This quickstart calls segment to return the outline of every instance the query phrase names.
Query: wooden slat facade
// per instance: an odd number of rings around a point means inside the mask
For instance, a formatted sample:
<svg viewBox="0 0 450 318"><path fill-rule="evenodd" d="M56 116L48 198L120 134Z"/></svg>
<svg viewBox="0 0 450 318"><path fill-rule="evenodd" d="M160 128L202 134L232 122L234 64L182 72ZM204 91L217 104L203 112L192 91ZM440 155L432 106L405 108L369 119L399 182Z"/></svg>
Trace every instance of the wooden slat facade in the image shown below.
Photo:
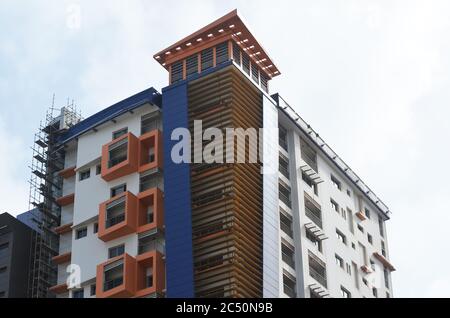
<svg viewBox="0 0 450 318"><path fill-rule="evenodd" d="M261 163L229 164L191 164L194 269L195 291L196 297L262 297L262 208L263 197L261 167ZM191 82L188 87L189 115L191 133L193 137L193 120L203 120L203 130L212 127L221 129L225 138L225 128L255 128L257 132L262 125L262 94L253 86L249 80L244 78L233 65L222 70ZM246 162L249 155L247 142L246 151ZM235 146L235 161L237 151Z"/></svg>

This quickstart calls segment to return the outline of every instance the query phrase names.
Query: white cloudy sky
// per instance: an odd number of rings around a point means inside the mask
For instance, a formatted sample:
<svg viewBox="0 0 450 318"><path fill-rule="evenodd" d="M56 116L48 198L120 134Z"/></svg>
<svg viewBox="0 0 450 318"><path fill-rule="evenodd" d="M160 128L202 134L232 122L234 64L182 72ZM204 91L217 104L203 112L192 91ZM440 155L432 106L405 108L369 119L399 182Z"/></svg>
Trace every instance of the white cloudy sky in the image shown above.
<svg viewBox="0 0 450 318"><path fill-rule="evenodd" d="M239 1L188 0L142 1L30 1L0 0L0 140L3 154L0 158L0 210L16 214L27 209L29 168L33 135L55 92L57 105L63 105L68 97L74 98L85 117L125 97L151 86L159 90L167 84L167 73L151 58L154 53L200 27L236 8L276 62L283 74L272 83L271 91L280 93L293 106L378 194L392 208L393 216L388 225L391 259L398 271L394 273L394 292L397 297L450 297L450 273L447 269L450 259L449 212L450 186L450 150L448 145L450 108L450 1L429 0L379 1L346 0L276 1L251 0ZM81 9L80 28L72 28L69 17L75 7Z"/></svg>

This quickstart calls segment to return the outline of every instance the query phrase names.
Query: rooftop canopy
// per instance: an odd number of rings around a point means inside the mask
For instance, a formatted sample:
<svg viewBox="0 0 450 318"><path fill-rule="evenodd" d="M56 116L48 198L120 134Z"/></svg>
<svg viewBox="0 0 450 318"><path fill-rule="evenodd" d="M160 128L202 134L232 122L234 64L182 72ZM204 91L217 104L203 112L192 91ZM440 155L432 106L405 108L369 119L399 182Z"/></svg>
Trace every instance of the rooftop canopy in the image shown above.
<svg viewBox="0 0 450 318"><path fill-rule="evenodd" d="M251 33L238 15L236 8L226 15L211 23L197 31L154 55L154 58L164 67L168 70L170 65L191 55L224 41L232 40L239 45L242 50L248 54L252 62L257 64L266 75L270 79L281 74L272 60L262 46Z"/></svg>

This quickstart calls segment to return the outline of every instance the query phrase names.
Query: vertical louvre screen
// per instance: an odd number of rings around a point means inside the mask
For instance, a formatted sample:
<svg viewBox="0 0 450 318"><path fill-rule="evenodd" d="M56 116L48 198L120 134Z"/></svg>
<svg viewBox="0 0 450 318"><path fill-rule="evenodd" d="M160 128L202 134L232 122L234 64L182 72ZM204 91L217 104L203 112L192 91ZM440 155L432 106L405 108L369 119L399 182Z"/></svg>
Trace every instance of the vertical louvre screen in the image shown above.
<svg viewBox="0 0 450 318"><path fill-rule="evenodd" d="M242 64L243 64L242 66L244 71L248 74L250 74L250 60L248 55L244 53L242 55Z"/></svg>
<svg viewBox="0 0 450 318"><path fill-rule="evenodd" d="M268 80L266 76L262 71L260 74L260 76L261 86L265 92L268 92Z"/></svg>
<svg viewBox="0 0 450 318"><path fill-rule="evenodd" d="M252 65L252 79L257 83L259 83L259 71L257 67L253 62Z"/></svg>
<svg viewBox="0 0 450 318"><path fill-rule="evenodd" d="M216 46L216 65L220 64L227 61L229 59L228 54L228 42L224 42Z"/></svg>
<svg viewBox="0 0 450 318"><path fill-rule="evenodd" d="M203 50L201 53L201 67L202 71L203 71L212 67L213 67L213 48L208 48L210 49Z"/></svg>
<svg viewBox="0 0 450 318"><path fill-rule="evenodd" d="M183 63L184 62L180 61L172 64L171 69L171 80L172 84L182 80L183 78Z"/></svg>
<svg viewBox="0 0 450 318"><path fill-rule="evenodd" d="M186 59L186 76L190 76L190 75L198 73L198 55L192 55Z"/></svg>
<svg viewBox="0 0 450 318"><path fill-rule="evenodd" d="M240 66L241 66L241 51L239 47L236 43L233 42L233 58L236 64Z"/></svg>

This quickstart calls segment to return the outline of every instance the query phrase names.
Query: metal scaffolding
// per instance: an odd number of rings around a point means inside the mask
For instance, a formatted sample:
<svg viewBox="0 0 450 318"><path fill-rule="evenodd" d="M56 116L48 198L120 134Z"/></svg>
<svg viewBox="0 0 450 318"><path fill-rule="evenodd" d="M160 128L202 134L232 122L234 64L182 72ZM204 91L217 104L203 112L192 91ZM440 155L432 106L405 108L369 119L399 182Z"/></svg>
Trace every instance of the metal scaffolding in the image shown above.
<svg viewBox="0 0 450 318"><path fill-rule="evenodd" d="M68 101L66 106L59 109L54 107L54 95L52 105L46 112L45 121L41 121L39 129L35 135L32 150L33 156L30 168L31 170L29 202L29 209L34 216L33 221L37 223L39 231L33 232L32 250L30 261L29 288L28 294L29 298L45 298L53 296L48 288L57 284L57 266L52 263L52 258L59 254L59 236L54 232L54 228L60 225L60 215L61 209L56 201L62 194L63 179L57 173L64 168L64 145L59 144L57 137L82 119L73 102Z"/></svg>

